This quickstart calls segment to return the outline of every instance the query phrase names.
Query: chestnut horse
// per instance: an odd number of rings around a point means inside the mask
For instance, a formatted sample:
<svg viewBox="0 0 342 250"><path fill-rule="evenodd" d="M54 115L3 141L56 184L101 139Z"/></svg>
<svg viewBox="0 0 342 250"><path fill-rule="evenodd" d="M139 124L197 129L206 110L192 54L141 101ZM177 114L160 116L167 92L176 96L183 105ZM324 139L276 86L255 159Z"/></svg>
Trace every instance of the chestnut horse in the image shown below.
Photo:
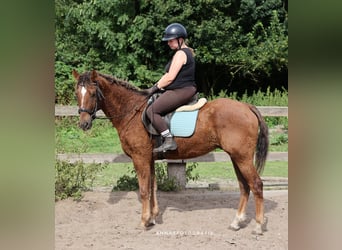
<svg viewBox="0 0 342 250"><path fill-rule="evenodd" d="M263 184L259 175L264 167L268 149L268 128L259 111L254 106L227 98L220 98L209 102L200 109L194 134L188 138L175 137L178 148L174 151L169 151L164 154L166 159L184 159L196 157L207 153L217 148L221 149L230 155L239 184L240 192L240 199L236 215L230 226L231 230L239 230L246 218L246 207L251 189L254 194L256 214L256 227L253 233L262 234L265 229L264 214ZM111 120L112 124L117 130L121 143L123 151L132 159L139 183L139 189L142 205L141 225L145 228L155 224L155 220L159 212L156 193L157 189L154 162L156 158L152 151L156 142L150 137L141 120L142 111L146 107L148 96L144 91L124 81L111 76L100 73L95 70L81 74L74 70L72 74L77 81L76 89L80 118L79 126L84 130L90 129L97 110L102 110L107 117ZM255 167L253 162L255 154Z"/></svg>

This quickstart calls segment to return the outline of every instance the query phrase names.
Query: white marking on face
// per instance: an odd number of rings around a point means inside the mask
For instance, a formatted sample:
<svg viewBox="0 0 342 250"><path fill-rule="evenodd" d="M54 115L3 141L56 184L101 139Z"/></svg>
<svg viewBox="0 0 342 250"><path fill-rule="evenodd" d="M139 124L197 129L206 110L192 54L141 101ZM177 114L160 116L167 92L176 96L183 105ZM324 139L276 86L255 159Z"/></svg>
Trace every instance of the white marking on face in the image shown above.
<svg viewBox="0 0 342 250"><path fill-rule="evenodd" d="M87 91L87 89L83 86L82 85L81 94L82 95L81 102L81 107L83 107L84 98Z"/></svg>

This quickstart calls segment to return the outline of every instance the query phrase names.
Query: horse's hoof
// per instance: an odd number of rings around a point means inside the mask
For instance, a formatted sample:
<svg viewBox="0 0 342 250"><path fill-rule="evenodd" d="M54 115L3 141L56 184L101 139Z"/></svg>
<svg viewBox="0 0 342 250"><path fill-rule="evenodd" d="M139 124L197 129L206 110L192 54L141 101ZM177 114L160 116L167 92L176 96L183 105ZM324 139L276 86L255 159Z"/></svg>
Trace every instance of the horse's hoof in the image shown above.
<svg viewBox="0 0 342 250"><path fill-rule="evenodd" d="M147 223L140 223L140 229L147 230L149 230L156 224L155 221L151 221Z"/></svg>
<svg viewBox="0 0 342 250"><path fill-rule="evenodd" d="M241 227L236 223L231 223L229 227L229 229L233 230L234 231L238 231Z"/></svg>
<svg viewBox="0 0 342 250"><path fill-rule="evenodd" d="M260 225L257 225L256 227L252 232L253 235L263 235L263 232Z"/></svg>
<svg viewBox="0 0 342 250"><path fill-rule="evenodd" d="M267 231L267 224L268 220L267 217L264 217L264 222L262 224L258 223L257 224L255 228L252 232L252 234L257 235L263 235L263 232Z"/></svg>
<svg viewBox="0 0 342 250"><path fill-rule="evenodd" d="M145 230L146 226L145 228L145 223L142 222L140 223L136 226L136 230L137 229Z"/></svg>
<svg viewBox="0 0 342 250"><path fill-rule="evenodd" d="M245 224L246 218L245 214L240 214L242 215L236 215L233 221L230 225L229 228L234 231L237 231L246 226Z"/></svg>

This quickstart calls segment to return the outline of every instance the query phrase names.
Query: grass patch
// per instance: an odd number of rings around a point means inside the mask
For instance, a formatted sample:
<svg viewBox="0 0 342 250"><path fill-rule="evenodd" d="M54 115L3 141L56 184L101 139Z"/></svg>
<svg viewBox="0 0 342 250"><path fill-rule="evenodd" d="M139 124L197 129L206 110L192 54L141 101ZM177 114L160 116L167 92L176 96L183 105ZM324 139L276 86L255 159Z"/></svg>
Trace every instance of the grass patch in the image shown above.
<svg viewBox="0 0 342 250"><path fill-rule="evenodd" d="M194 174L198 173L200 177L199 180L202 181L210 181L218 179L236 179L235 172L231 162L226 163L224 162L210 162L206 163L198 163L198 167L194 170ZM272 161L266 162L265 168L262 176L282 177L288 177L288 162L276 161Z"/></svg>
<svg viewBox="0 0 342 250"><path fill-rule="evenodd" d="M194 175L198 174L199 176L198 181L202 181L209 182L219 179L231 179L236 180L235 173L231 162L226 163L224 162L213 162L211 163L199 163L193 171L192 174ZM132 163L118 163L114 164L110 164L99 173L97 175L93 182L93 186L102 187L109 187L114 186L121 177L125 175L132 177L134 176ZM262 177L288 177L288 162L278 161L267 162Z"/></svg>
<svg viewBox="0 0 342 250"><path fill-rule="evenodd" d="M108 120L95 120L92 129L84 131L78 127L78 117L55 118L55 137L56 153L123 153L117 131ZM276 152L288 152L288 142L286 130L279 130L272 131L270 128L270 144L269 151Z"/></svg>
<svg viewBox="0 0 342 250"><path fill-rule="evenodd" d="M61 118L55 118L55 145L57 153L123 153L117 131L112 125L109 120L94 120L92 130L84 131L78 127L79 117L65 117Z"/></svg>
<svg viewBox="0 0 342 250"><path fill-rule="evenodd" d="M116 163L114 164L108 164L108 166L99 173L97 175L93 182L94 187L95 186L102 187L114 186L117 182L122 176L126 175L130 177L134 177L134 173L132 171L134 168L132 163Z"/></svg>

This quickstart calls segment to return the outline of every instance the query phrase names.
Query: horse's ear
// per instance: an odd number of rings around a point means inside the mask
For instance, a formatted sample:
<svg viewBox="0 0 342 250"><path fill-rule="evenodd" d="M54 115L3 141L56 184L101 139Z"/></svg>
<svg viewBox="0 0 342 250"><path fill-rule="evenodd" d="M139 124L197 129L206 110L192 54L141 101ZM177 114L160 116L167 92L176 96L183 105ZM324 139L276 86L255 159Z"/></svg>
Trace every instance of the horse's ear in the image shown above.
<svg viewBox="0 0 342 250"><path fill-rule="evenodd" d="M96 77L97 79L98 74L96 70L92 70L91 75L91 80L94 81L95 81Z"/></svg>
<svg viewBox="0 0 342 250"><path fill-rule="evenodd" d="M79 78L79 73L74 69L73 68L72 73L73 75L76 80L80 79Z"/></svg>

